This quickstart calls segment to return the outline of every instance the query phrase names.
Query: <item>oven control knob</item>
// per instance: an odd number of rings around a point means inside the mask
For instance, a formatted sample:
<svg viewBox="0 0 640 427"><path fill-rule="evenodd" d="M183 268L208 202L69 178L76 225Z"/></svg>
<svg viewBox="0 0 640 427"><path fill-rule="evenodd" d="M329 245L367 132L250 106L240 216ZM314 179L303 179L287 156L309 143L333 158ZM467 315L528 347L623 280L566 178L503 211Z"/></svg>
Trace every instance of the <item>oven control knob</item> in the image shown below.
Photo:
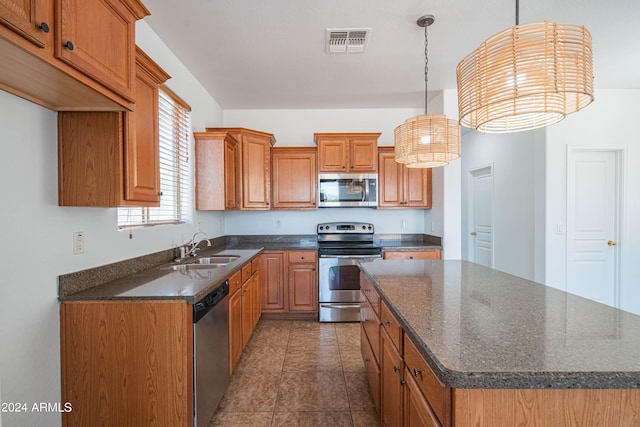
<svg viewBox="0 0 640 427"><path fill-rule="evenodd" d="M366 225L365 227L363 224L362 229L366 229Z"/></svg>
<svg viewBox="0 0 640 427"><path fill-rule="evenodd" d="M319 226L319 230L323 230L325 228L323 226Z"/></svg>

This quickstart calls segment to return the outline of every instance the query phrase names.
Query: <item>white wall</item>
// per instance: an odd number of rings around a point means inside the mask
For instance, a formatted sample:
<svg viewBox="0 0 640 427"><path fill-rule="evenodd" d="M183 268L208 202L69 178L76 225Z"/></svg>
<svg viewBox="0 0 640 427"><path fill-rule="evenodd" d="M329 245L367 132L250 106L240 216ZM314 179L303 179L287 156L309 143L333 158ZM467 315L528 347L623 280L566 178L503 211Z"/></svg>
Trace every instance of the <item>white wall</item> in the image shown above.
<svg viewBox="0 0 640 427"><path fill-rule="evenodd" d="M543 141L536 141L536 135L539 131L494 135L471 131L463 136L461 161L462 179L462 253L464 259L468 259L468 238L470 231L468 209L468 188L470 171L493 164L494 192L493 206L494 226L494 268L525 278L533 279L535 274L535 189L536 151L536 142L544 146Z"/></svg>
<svg viewBox="0 0 640 427"><path fill-rule="evenodd" d="M2 400L6 402L60 402L59 309L57 298L57 276L68 273L162 250L184 243L193 235L196 225L166 226L133 230L133 239L116 229L116 209L57 207L57 146L56 113L0 90L0 137L3 143L3 163L0 169L0 181L5 183L0 221L2 241L0 248L0 267L2 271L2 283L0 287L0 326L2 342L0 349L0 381L2 385ZM138 26L138 44L174 77L167 85L192 106L193 128L221 125L221 109L144 23ZM60 413L9 414L3 413L2 426L60 426ZM196 218L211 236L222 234L223 225L217 228L217 217L224 218L219 213ZM72 235L74 231L85 231L85 254L72 255Z"/></svg>
<svg viewBox="0 0 640 427"><path fill-rule="evenodd" d="M637 101L640 91L603 90L596 92L594 102L582 111L569 116L561 122L547 128L546 135L546 232L546 283L561 290L566 290L566 234L557 234L557 225L562 225L566 231L567 148L621 149L625 160L624 173L622 233L619 240L621 257L621 308L640 314L640 269L637 264L640 257L640 194L637 187L640 180L640 138L638 132L637 120L640 115L640 108Z"/></svg>

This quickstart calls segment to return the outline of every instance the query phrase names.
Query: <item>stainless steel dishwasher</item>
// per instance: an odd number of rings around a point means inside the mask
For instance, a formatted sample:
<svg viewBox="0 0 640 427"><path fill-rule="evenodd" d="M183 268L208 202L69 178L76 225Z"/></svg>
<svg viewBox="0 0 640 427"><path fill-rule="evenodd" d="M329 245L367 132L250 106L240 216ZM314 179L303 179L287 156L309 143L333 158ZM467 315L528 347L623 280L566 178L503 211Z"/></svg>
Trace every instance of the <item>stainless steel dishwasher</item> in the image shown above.
<svg viewBox="0 0 640 427"><path fill-rule="evenodd" d="M229 284L227 281L193 305L194 381L194 427L207 427L219 404L229 384L229 307L228 302Z"/></svg>

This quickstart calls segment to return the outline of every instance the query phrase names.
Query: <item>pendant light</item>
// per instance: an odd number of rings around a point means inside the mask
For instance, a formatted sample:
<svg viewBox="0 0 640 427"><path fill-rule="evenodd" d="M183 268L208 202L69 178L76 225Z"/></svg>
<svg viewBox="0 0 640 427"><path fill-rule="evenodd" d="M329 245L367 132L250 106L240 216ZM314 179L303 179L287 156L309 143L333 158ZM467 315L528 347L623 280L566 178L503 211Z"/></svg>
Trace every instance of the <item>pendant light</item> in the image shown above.
<svg viewBox="0 0 640 427"><path fill-rule="evenodd" d="M424 28L425 34L425 67L424 71L425 81L425 114L408 119L394 130L395 160L410 168L430 168L443 166L460 156L460 126L455 120L448 119L446 115L429 115L427 110L428 98L428 33L427 29L434 21L434 15L426 15L418 18L417 25Z"/></svg>
<svg viewBox="0 0 640 427"><path fill-rule="evenodd" d="M460 125L487 133L504 133L531 130L559 122L567 115L580 110L590 104L594 100L593 89L592 45L590 32L582 25L539 22L519 25L519 1L516 0L516 25L492 36L462 60L456 68Z"/></svg>

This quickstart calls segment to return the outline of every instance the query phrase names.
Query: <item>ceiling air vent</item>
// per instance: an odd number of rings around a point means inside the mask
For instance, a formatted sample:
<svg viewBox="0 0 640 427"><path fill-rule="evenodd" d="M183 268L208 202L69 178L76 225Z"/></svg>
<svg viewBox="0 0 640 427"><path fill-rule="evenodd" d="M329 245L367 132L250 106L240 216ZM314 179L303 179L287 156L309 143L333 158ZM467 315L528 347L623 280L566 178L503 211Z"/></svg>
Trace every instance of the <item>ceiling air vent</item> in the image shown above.
<svg viewBox="0 0 640 427"><path fill-rule="evenodd" d="M371 34L371 28L359 29L326 29L326 53L361 53L365 51Z"/></svg>

